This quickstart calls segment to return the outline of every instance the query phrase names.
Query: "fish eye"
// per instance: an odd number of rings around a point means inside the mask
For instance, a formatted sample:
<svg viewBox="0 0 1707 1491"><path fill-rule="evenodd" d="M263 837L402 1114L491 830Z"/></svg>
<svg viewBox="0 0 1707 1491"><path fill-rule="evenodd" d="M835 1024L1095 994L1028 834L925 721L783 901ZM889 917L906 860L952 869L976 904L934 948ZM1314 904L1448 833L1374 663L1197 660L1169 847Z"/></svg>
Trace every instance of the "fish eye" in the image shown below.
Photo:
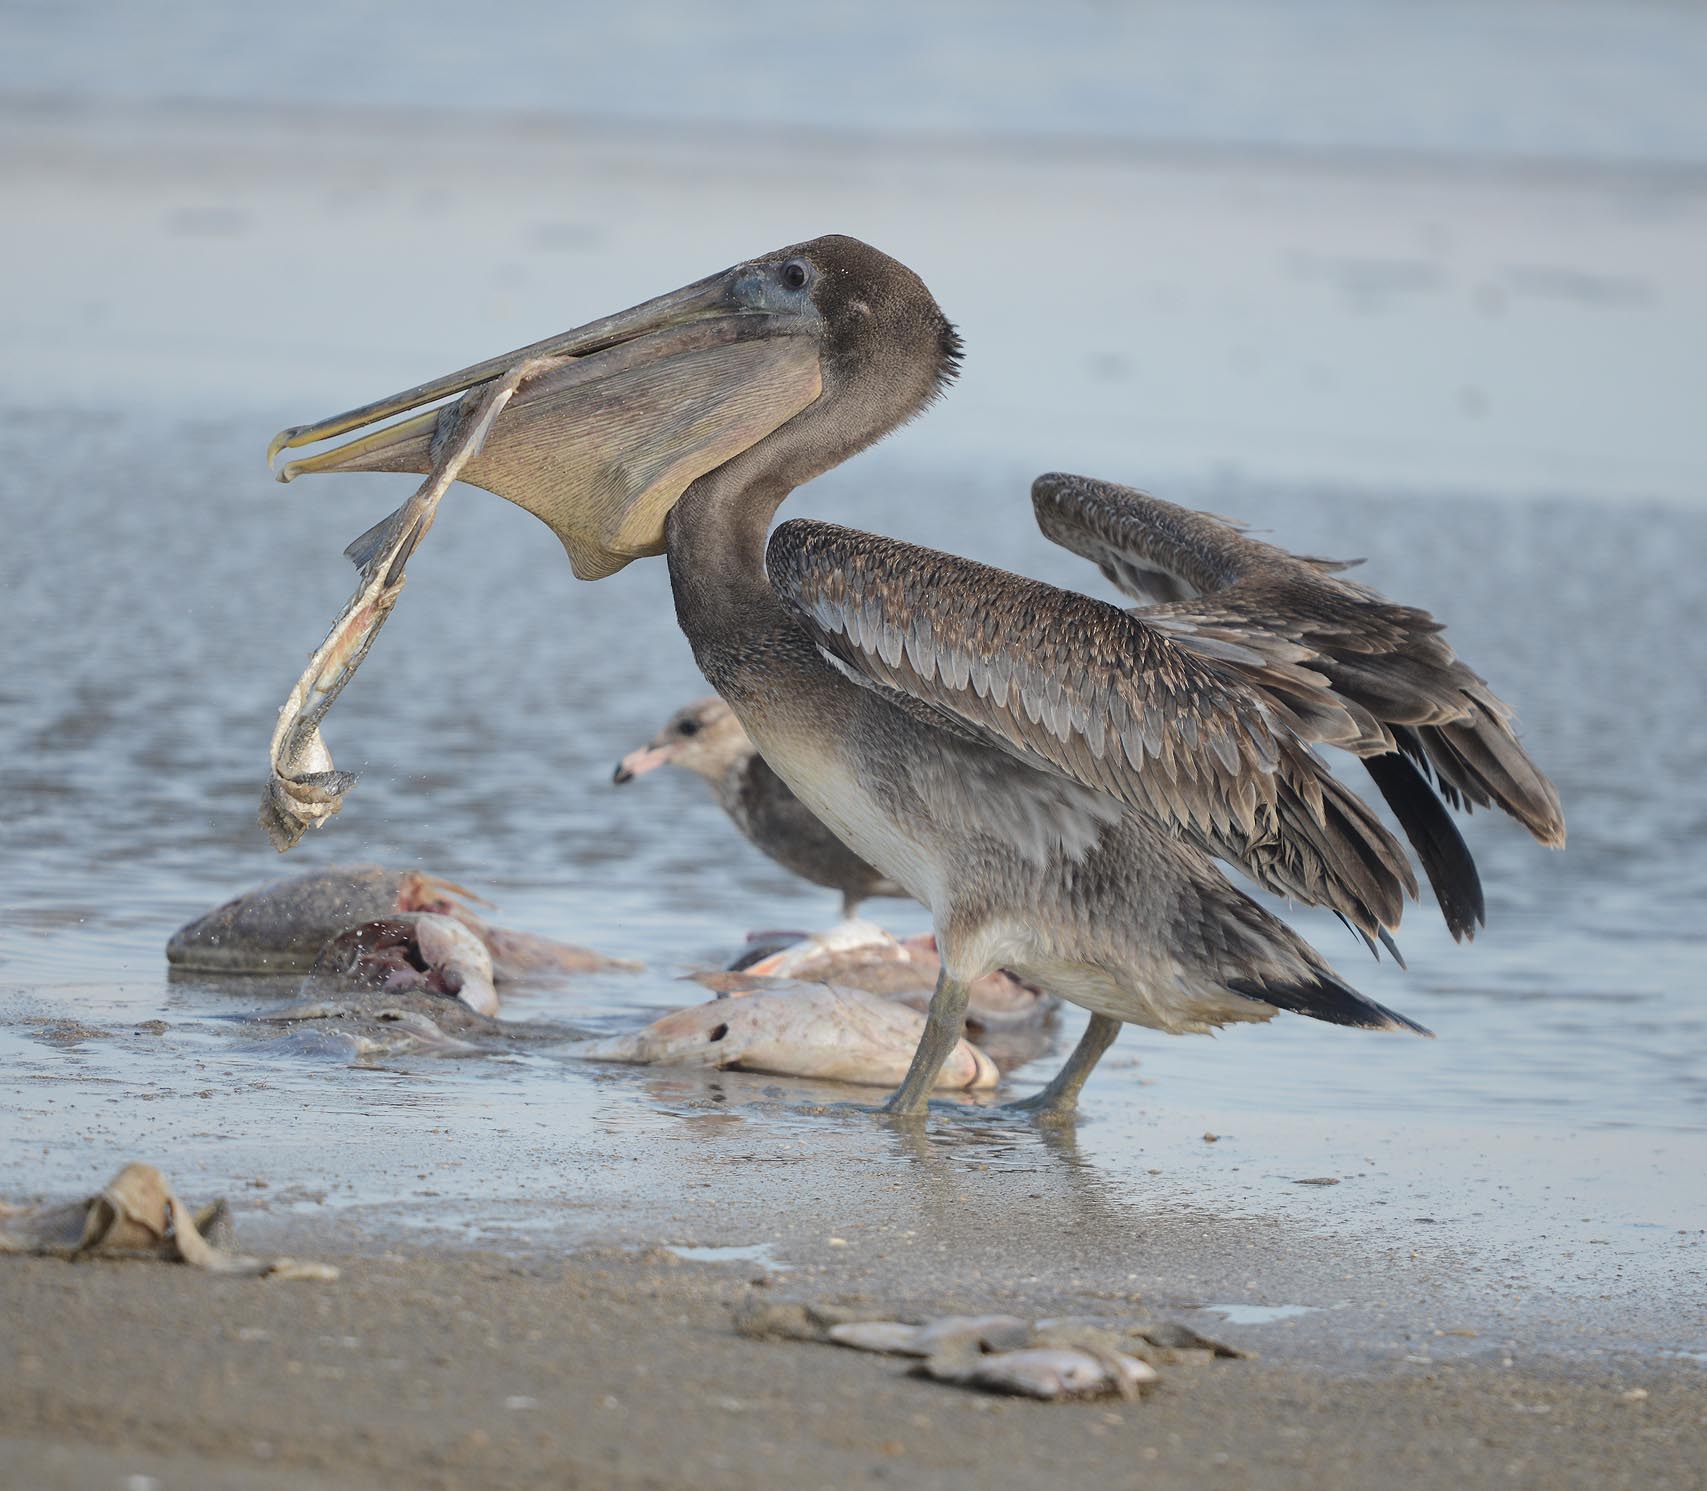
<svg viewBox="0 0 1707 1491"><path fill-rule="evenodd" d="M691 736L697 734L701 727L700 722L692 718L681 721L678 727L678 733L684 736Z"/></svg>
<svg viewBox="0 0 1707 1491"><path fill-rule="evenodd" d="M810 277L810 271L805 262L799 259L793 259L784 264L780 271L780 277L784 285L791 290L800 290L806 286Z"/></svg>

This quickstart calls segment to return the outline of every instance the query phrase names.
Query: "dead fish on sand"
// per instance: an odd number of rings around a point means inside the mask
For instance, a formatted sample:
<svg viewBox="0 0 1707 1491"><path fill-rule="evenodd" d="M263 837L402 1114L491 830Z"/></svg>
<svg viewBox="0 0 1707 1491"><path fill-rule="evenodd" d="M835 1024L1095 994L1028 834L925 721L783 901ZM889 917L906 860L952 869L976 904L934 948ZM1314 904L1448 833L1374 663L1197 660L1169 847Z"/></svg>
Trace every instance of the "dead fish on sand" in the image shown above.
<svg viewBox="0 0 1707 1491"><path fill-rule="evenodd" d="M1135 1400L1141 1388L1160 1380L1159 1366L1244 1356L1243 1352L1171 1323L1062 1318L1031 1321L1005 1314L942 1316L915 1323L885 1318L839 1305L787 1302L765 1299L738 1311L734 1322L737 1332L758 1339L820 1342L868 1352L918 1359L913 1374L944 1382L1049 1401L1114 1396Z"/></svg>
<svg viewBox="0 0 1707 1491"><path fill-rule="evenodd" d="M466 926L452 917L429 913L417 913L367 922L334 937L322 950L300 992L309 997L327 988L365 988L380 991L421 990L457 998L481 1015L496 1016L499 1006L493 962L485 944Z"/></svg>
<svg viewBox="0 0 1707 1491"><path fill-rule="evenodd" d="M1101 1353L1074 1347L1041 1347L984 1355L934 1357L915 1368L915 1374L935 1380L1049 1401L1117 1396L1135 1402L1142 1387L1159 1380L1159 1373L1147 1363L1119 1352Z"/></svg>
<svg viewBox="0 0 1707 1491"><path fill-rule="evenodd" d="M924 1010L928 1005L939 975L940 960L934 936L925 934L900 940L870 922L848 921L822 932L804 936L779 950L762 950L756 958L740 958L730 971L698 976L700 982L721 992L754 989L759 978L818 981L862 990ZM966 1018L968 1028L987 1033L1033 1027L1048 1019L1059 1006L1059 999L999 970L972 982Z"/></svg>
<svg viewBox="0 0 1707 1491"><path fill-rule="evenodd" d="M482 1014L494 1014L498 1008L497 985L531 975L637 968L636 964L487 923L465 903L473 894L452 882L425 873L359 865L334 867L272 882L237 898L180 928L167 943L167 962L186 969L249 974L309 973L308 993L334 986L389 990L422 989L455 996Z"/></svg>
<svg viewBox="0 0 1707 1491"><path fill-rule="evenodd" d="M948 1316L917 1324L888 1320L859 1320L830 1326L826 1338L832 1343L872 1352L927 1358L951 1351L993 1352L1030 1346L1034 1332L1030 1323L1016 1316L999 1314L980 1316Z"/></svg>
<svg viewBox="0 0 1707 1491"><path fill-rule="evenodd" d="M950 1316L916 1325L893 1321L863 1321L831 1326L826 1335L831 1343L868 1351L923 1359L916 1372L932 1379L1050 1401L1116 1395L1132 1400L1140 1386L1160 1380L1160 1374L1148 1363L1100 1340L1068 1340L1060 1344L1035 1344L1039 1332L1029 1323L1012 1315Z"/></svg>
<svg viewBox="0 0 1707 1491"><path fill-rule="evenodd" d="M707 1067L842 1081L884 1087L905 1073L925 1024L915 1010L859 990L813 984L769 992L734 995L670 1014L636 1032L580 1043L571 1053L590 1060L625 1063ZM952 1050L935 1085L942 1090L986 1091L996 1086L1000 1073L989 1057L962 1038Z"/></svg>

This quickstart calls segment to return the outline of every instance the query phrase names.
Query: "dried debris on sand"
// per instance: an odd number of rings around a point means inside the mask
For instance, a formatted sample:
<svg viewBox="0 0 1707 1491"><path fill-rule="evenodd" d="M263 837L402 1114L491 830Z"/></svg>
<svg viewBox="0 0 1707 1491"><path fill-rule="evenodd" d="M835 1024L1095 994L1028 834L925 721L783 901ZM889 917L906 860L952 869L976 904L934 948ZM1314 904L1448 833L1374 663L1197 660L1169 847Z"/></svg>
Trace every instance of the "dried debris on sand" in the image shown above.
<svg viewBox="0 0 1707 1491"><path fill-rule="evenodd" d="M924 1030L924 1018L913 1010L858 990L802 983L768 992L731 995L669 1014L636 1032L580 1043L572 1053L589 1060L635 1064L704 1067L843 1081L861 1085L894 1086L905 1074ZM998 1068L988 1056L963 1039L951 1051L936 1082L940 1089L978 1091L994 1088L1000 1079Z"/></svg>
<svg viewBox="0 0 1707 1491"><path fill-rule="evenodd" d="M915 1359L914 1375L988 1391L1055 1401L1116 1396L1135 1401L1142 1389L1161 1380L1160 1367L1248 1355L1180 1324L1068 1318L1031 1321L1005 1314L937 1317L917 1323L886 1319L842 1306L767 1301L749 1306L736 1316L736 1331L758 1339L802 1340Z"/></svg>
<svg viewBox="0 0 1707 1491"><path fill-rule="evenodd" d="M208 1272L230 1275L322 1281L336 1280L339 1271L328 1265L285 1258L265 1259L232 1252L233 1229L227 1204L221 1199L193 1213L176 1195L162 1174L151 1165L135 1161L123 1167L98 1194L70 1203L31 1207L0 1204L0 1251L77 1259L92 1256L147 1258L185 1263Z"/></svg>

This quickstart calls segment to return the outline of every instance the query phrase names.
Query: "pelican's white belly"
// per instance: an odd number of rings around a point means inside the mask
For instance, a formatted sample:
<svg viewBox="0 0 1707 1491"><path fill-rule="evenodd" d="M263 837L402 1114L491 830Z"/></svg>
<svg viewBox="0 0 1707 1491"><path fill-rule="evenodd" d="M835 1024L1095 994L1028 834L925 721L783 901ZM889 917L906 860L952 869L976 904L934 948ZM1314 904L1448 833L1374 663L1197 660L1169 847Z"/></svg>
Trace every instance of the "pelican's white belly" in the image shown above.
<svg viewBox="0 0 1707 1491"><path fill-rule="evenodd" d="M749 729L765 760L797 797L853 850L935 912L943 903L944 869L926 843L906 832L903 825L884 809L839 752L825 749L822 743Z"/></svg>

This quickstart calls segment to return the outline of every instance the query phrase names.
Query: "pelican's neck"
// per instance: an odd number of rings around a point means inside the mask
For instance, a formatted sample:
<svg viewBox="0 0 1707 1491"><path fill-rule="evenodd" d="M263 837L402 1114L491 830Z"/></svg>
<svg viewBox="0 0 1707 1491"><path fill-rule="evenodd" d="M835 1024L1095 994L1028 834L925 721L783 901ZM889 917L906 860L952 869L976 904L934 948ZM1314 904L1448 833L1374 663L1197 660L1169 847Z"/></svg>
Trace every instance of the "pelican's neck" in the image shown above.
<svg viewBox="0 0 1707 1491"><path fill-rule="evenodd" d="M693 482L670 513L667 525L667 554L679 625L692 644L696 660L712 685L728 699L739 675L761 667L764 641L798 632L766 576L764 559L767 535L774 513L793 488L785 479L765 474L742 474L738 461L712 471Z"/></svg>

